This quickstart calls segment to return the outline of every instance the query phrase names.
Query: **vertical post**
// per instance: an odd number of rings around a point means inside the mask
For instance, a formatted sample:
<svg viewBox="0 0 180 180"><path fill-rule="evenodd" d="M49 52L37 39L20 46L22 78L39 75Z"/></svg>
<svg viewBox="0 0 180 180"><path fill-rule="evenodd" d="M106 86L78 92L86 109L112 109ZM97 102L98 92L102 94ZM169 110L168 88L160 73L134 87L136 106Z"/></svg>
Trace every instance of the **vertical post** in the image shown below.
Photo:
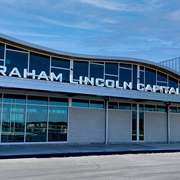
<svg viewBox="0 0 180 180"><path fill-rule="evenodd" d="M105 143L107 146L108 142L108 128L109 130L108 126L109 122L108 115L108 103L109 99L107 98L106 97L105 104L106 102L105 107Z"/></svg>
<svg viewBox="0 0 180 180"><path fill-rule="evenodd" d="M137 135L137 141L139 141L139 134L140 136L139 131L139 103L137 103L137 129L136 133L137 131L136 137Z"/></svg>
<svg viewBox="0 0 180 180"><path fill-rule="evenodd" d="M166 105L167 115L167 143L170 143L170 119L169 106L171 104L167 103Z"/></svg>

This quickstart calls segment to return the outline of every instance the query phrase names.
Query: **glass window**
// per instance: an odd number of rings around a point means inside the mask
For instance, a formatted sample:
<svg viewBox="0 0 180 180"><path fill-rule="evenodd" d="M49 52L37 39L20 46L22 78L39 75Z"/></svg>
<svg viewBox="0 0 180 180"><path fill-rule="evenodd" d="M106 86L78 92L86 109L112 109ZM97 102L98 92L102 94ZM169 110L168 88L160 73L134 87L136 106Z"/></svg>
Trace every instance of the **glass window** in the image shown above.
<svg viewBox="0 0 180 180"><path fill-rule="evenodd" d="M135 141L137 140L137 112L136 111L132 111L132 140Z"/></svg>
<svg viewBox="0 0 180 180"><path fill-rule="evenodd" d="M116 63L105 63L105 73L107 74L118 75L118 64Z"/></svg>
<svg viewBox="0 0 180 180"><path fill-rule="evenodd" d="M48 104L48 98L46 97L32 96L28 96L28 104L33 104L46 105Z"/></svg>
<svg viewBox="0 0 180 180"><path fill-rule="evenodd" d="M140 83L144 83L144 71L140 71Z"/></svg>
<svg viewBox="0 0 180 180"><path fill-rule="evenodd" d="M169 87L179 88L178 87L178 80L172 77L169 77Z"/></svg>
<svg viewBox="0 0 180 180"><path fill-rule="evenodd" d="M4 94L4 98L3 99L4 103L16 103L25 104L26 102L26 96L24 95L18 95L8 94Z"/></svg>
<svg viewBox="0 0 180 180"><path fill-rule="evenodd" d="M164 106L157 106L156 109L156 111L161 112L166 112L166 107Z"/></svg>
<svg viewBox="0 0 180 180"><path fill-rule="evenodd" d="M2 123L2 131L1 142L24 142L24 136L25 118L25 113L26 107L25 105L9 104L4 104L3 106Z"/></svg>
<svg viewBox="0 0 180 180"><path fill-rule="evenodd" d="M167 82L157 82L157 85L162 86L168 87L167 86Z"/></svg>
<svg viewBox="0 0 180 180"><path fill-rule="evenodd" d="M157 81L160 81L167 82L167 75L163 73L159 72L157 72Z"/></svg>
<svg viewBox="0 0 180 180"><path fill-rule="evenodd" d="M156 85L156 71L148 68L145 68L145 81L146 85L148 84L152 85L150 86Z"/></svg>
<svg viewBox="0 0 180 180"><path fill-rule="evenodd" d="M170 107L169 110L171 113L177 113L177 107Z"/></svg>
<svg viewBox="0 0 180 180"><path fill-rule="evenodd" d="M109 102L108 104L108 108L111 109L118 109L118 102Z"/></svg>
<svg viewBox="0 0 180 180"><path fill-rule="evenodd" d="M120 81L119 82L119 86L123 86L124 81L128 82L126 83L133 82L131 80L131 76L132 70L126 69L121 69L120 67L119 77Z"/></svg>
<svg viewBox="0 0 180 180"><path fill-rule="evenodd" d="M29 69L31 73L32 70L36 70L36 74L38 75L42 72L40 71L45 71L47 75L49 75L50 63L50 57L46 56L33 53L31 53L30 56L30 67Z"/></svg>
<svg viewBox="0 0 180 180"><path fill-rule="evenodd" d="M24 53L13 51L11 51L7 50L6 53L6 58L5 65L7 68L7 70L6 74L9 74L11 70L12 70L15 66L23 77L24 68L25 69L29 68L28 67L28 53Z"/></svg>
<svg viewBox="0 0 180 180"><path fill-rule="evenodd" d="M0 43L0 59L4 59L4 46L5 48L4 44Z"/></svg>
<svg viewBox="0 0 180 180"><path fill-rule="evenodd" d="M87 100L82 100L72 99L72 107L82 107L86 108L89 107L89 101Z"/></svg>
<svg viewBox="0 0 180 180"><path fill-rule="evenodd" d="M135 65L133 65L133 83L132 81L133 85L133 89L136 89L137 87L137 81L138 83L137 74L137 66Z"/></svg>
<svg viewBox="0 0 180 180"><path fill-rule="evenodd" d="M126 68L131 69L132 67L132 65L130 64L124 64L120 63L120 67L122 68Z"/></svg>
<svg viewBox="0 0 180 180"><path fill-rule="evenodd" d="M119 109L124 110L131 110L131 104L129 103L119 103Z"/></svg>
<svg viewBox="0 0 180 180"><path fill-rule="evenodd" d="M11 50L15 50L24 52L28 52L26 50L16 47L8 45L7 44L6 48Z"/></svg>
<svg viewBox="0 0 180 180"><path fill-rule="evenodd" d="M144 112L139 112L139 140L142 140L140 141L144 140Z"/></svg>
<svg viewBox="0 0 180 180"><path fill-rule="evenodd" d="M90 101L90 108L104 108L104 102L102 101Z"/></svg>
<svg viewBox="0 0 180 180"><path fill-rule="evenodd" d="M139 111L144 111L144 106L145 105L141 104L139 106Z"/></svg>
<svg viewBox="0 0 180 180"><path fill-rule="evenodd" d="M155 106L153 105L145 105L145 111L155 111Z"/></svg>
<svg viewBox="0 0 180 180"><path fill-rule="evenodd" d="M0 66L4 66L4 61L2 60L0 60Z"/></svg>
<svg viewBox="0 0 180 180"><path fill-rule="evenodd" d="M0 94L0 105L2 102L2 94Z"/></svg>
<svg viewBox="0 0 180 180"><path fill-rule="evenodd" d="M94 64L90 64L90 77L99 78L105 79L104 78L104 66L102 65Z"/></svg>
<svg viewBox="0 0 180 180"><path fill-rule="evenodd" d="M140 71L144 71L144 67L142 66L140 66Z"/></svg>
<svg viewBox="0 0 180 180"><path fill-rule="evenodd" d="M79 76L88 77L88 67L89 63L88 62L78 61L74 61L73 70L73 78L75 79L79 79Z"/></svg>
<svg viewBox="0 0 180 180"><path fill-rule="evenodd" d="M105 81L106 79L111 80L118 81L118 77L116 76L105 75ZM116 83L116 82L115 81L115 83Z"/></svg>
<svg viewBox="0 0 180 180"><path fill-rule="evenodd" d="M68 99L62 98L55 98L51 97L50 100L49 104L51 105L49 106L68 106Z"/></svg>
<svg viewBox="0 0 180 180"><path fill-rule="evenodd" d="M32 105L28 105L27 108L27 114L26 131L26 142L45 142L47 138L47 118L48 110L47 106Z"/></svg>
<svg viewBox="0 0 180 180"><path fill-rule="evenodd" d="M69 69L70 67L70 61L68 60L61 59L57 58L53 58L52 56L51 66L63 68L65 68Z"/></svg>
<svg viewBox="0 0 180 180"><path fill-rule="evenodd" d="M50 106L49 109L49 114L48 131L48 141L67 141L67 131L68 113L68 108L66 107L58 107Z"/></svg>
<svg viewBox="0 0 180 180"><path fill-rule="evenodd" d="M132 110L137 110L137 104L132 104Z"/></svg>
<svg viewBox="0 0 180 180"><path fill-rule="evenodd" d="M62 74L62 81L65 82L69 82L69 70L55 68L51 68L51 72L52 72L57 76L60 74ZM58 79L58 81L59 81L59 80Z"/></svg>

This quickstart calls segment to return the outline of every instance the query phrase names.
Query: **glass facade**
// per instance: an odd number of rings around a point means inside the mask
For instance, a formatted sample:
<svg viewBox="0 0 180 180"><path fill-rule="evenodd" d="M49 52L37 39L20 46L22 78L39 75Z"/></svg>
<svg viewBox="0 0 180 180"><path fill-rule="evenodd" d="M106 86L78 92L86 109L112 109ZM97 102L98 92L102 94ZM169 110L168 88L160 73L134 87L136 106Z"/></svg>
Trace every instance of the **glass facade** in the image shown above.
<svg viewBox="0 0 180 180"><path fill-rule="evenodd" d="M137 89L137 82L146 84L144 85L150 84L151 85L156 85L176 88L180 86L179 80L175 78L158 70L144 66L140 65L137 63L128 64L128 63L107 62L104 59L104 62L82 61L78 61L74 60L70 61L70 59L60 58L55 57L44 54L40 54L16 47L0 43L0 64L1 66L5 65L7 68L6 74L8 75L14 67L18 67L17 68L22 77L23 75L23 70L27 68L27 73L32 73L32 69L36 71L36 79L43 70L50 79L50 72L54 73L56 77L60 74L62 74L62 81L68 83L70 82L70 74L73 75L73 81L79 81L79 76L91 78L99 78L117 81L119 81L119 87L123 87L123 82L126 81L127 83L132 82L132 89L135 90ZM59 78L54 78L54 81L59 81ZM11 76L17 76L15 73ZM33 75L29 75L31 79ZM43 77L40 79L43 80Z"/></svg>
<svg viewBox="0 0 180 180"><path fill-rule="evenodd" d="M69 83L71 79L70 78L72 75L74 81L78 81L81 75L83 78L81 83L87 81L87 84L97 85L99 84L95 81L91 84L91 79L101 78L107 80L119 81L119 98L110 98L110 102L108 102L108 108L113 111L125 111L131 115L131 128L129 132L132 137L131 141L144 141L144 135L145 113L167 113L167 107L161 103L157 105L151 101L148 101L147 104L138 104L142 101L137 101L130 97L126 97L127 99L121 99L121 86L122 88L125 80L127 83L132 82L133 91L137 89L137 83L150 84L151 86L156 85L176 88L180 86L180 81L171 74L159 71L163 69L153 66L147 67L144 62L139 63L135 61L130 62L126 61L118 61L91 59L74 58L65 56L56 56L56 54L51 53L43 54L42 51L36 52L32 51L32 49L27 50L1 43L0 44L0 66L6 66L7 68L6 74L8 75L12 74L12 69L16 67L23 78L24 73L24 69L27 69L27 78L32 78L32 71L35 70L36 74L36 79L42 71L46 73L49 79L45 78L47 81L50 80L50 76L54 73L53 80L58 82L60 78L55 78L60 74L62 74L62 82ZM55 91L53 95L47 92L48 96L43 95L38 96L32 91L29 92L34 95L12 94L20 91L3 91L0 97L0 143L19 143L28 142L32 143L37 142L66 142L68 133L68 120L69 106L73 108L85 108L105 110L104 92L102 90L102 97L96 97L96 90L84 99L69 95L70 90L66 92L65 88L63 90L70 98L60 98ZM180 106L172 104L169 109L169 113L180 113ZM107 86L113 84L113 86L118 85L110 81L102 81L102 84ZM97 91L101 92L101 88L97 88ZM85 81L83 77L88 77ZM78 96L78 91L74 93ZM18 76L15 72L14 77ZM58 97L50 97L54 95ZM1 77L3 74L1 70Z"/></svg>
<svg viewBox="0 0 180 180"><path fill-rule="evenodd" d="M68 114L68 99L62 98L52 98L35 96L31 96L8 94L3 94L3 99L1 94L0 104L1 124L2 124L1 131L1 143L24 142L36 142L67 141Z"/></svg>

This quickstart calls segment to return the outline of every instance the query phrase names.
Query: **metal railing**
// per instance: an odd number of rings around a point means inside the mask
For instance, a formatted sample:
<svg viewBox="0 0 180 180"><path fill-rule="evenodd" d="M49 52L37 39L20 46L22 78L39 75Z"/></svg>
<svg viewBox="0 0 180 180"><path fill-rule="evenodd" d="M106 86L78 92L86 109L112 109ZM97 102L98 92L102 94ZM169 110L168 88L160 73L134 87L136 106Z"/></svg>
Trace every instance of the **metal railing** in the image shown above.
<svg viewBox="0 0 180 180"><path fill-rule="evenodd" d="M165 66L169 68L174 70L175 71L179 72L180 74L180 57L179 57L172 59L160 62L159 61L160 64Z"/></svg>

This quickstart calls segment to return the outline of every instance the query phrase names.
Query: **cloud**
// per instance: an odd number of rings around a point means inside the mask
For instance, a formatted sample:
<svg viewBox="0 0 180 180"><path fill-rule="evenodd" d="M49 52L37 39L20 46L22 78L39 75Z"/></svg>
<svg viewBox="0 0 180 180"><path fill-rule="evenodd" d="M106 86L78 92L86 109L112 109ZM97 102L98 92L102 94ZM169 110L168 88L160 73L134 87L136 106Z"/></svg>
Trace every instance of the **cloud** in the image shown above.
<svg viewBox="0 0 180 180"><path fill-rule="evenodd" d="M98 8L109 10L117 11L128 12L145 12L145 13L155 10L153 9L158 9L162 7L162 2L161 4L159 0L154 0L142 1L138 3L136 2L138 1L130 1L132 0L126 1L119 1L101 0L78 0L82 3L84 3L95 7Z"/></svg>
<svg viewBox="0 0 180 180"><path fill-rule="evenodd" d="M53 19L40 16L37 16L38 20L52 25L61 26L72 28L84 29L88 30L91 29L91 30L99 28L97 27L99 26L92 23L89 23L85 21L73 23L69 21L69 22L62 21Z"/></svg>
<svg viewBox="0 0 180 180"><path fill-rule="evenodd" d="M96 1L92 0L80 0L80 2L92 5L93 6L100 8L112 10L119 10L119 4L111 1L107 1L97 0Z"/></svg>
<svg viewBox="0 0 180 180"><path fill-rule="evenodd" d="M0 32L4 34L16 35L21 36L37 37L50 38L56 38L61 36L58 35L47 34L37 33L33 33L21 32L11 31L4 29L0 29Z"/></svg>
<svg viewBox="0 0 180 180"><path fill-rule="evenodd" d="M172 12L168 15L169 19L177 21L180 21L180 9L177 10Z"/></svg>

